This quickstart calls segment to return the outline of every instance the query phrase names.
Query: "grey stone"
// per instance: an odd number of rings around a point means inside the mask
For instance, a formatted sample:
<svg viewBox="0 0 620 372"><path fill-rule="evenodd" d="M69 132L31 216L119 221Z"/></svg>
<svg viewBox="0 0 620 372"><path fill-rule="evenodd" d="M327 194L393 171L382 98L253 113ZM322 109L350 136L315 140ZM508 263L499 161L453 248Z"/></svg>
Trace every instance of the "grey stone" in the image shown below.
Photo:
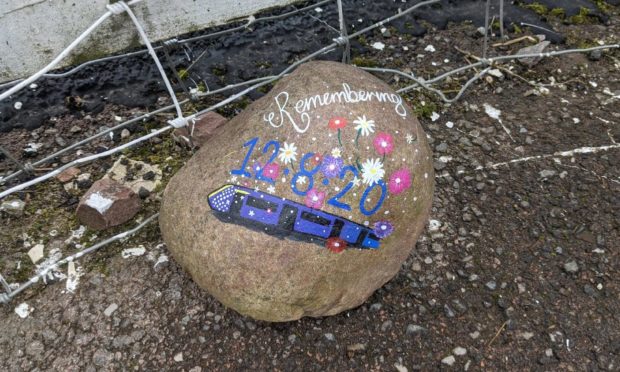
<svg viewBox="0 0 620 372"><path fill-rule="evenodd" d="M441 360L441 363L446 365L451 366L455 363L456 360L454 356L453 355L449 355Z"/></svg>
<svg viewBox="0 0 620 372"><path fill-rule="evenodd" d="M572 260L567 262L563 265L564 269L567 273L575 273L579 271L579 267L576 261Z"/></svg>
<svg viewBox="0 0 620 372"><path fill-rule="evenodd" d="M23 213L25 206L25 202L20 199L16 198L12 199L3 201L0 205L0 211L13 216L19 216L23 215Z"/></svg>
<svg viewBox="0 0 620 372"><path fill-rule="evenodd" d="M389 330L393 327L393 322L390 320L386 320L388 321L384 321L381 326L381 331L384 332L388 331Z"/></svg>
<svg viewBox="0 0 620 372"><path fill-rule="evenodd" d="M427 330L425 327L418 325L413 324L409 324L406 329L406 334L410 336L419 334L427 332Z"/></svg>

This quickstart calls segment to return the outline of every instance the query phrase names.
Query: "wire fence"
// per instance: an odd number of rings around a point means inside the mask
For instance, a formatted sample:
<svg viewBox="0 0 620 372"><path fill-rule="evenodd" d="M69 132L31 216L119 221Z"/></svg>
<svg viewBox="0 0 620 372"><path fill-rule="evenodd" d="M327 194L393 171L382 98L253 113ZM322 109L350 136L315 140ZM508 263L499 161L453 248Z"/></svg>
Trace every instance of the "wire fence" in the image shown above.
<svg viewBox="0 0 620 372"><path fill-rule="evenodd" d="M350 63L350 41L423 7L438 4L440 0L422 1L380 21L351 34L348 33L346 19L341 0L324 0L286 13L258 18L250 15L245 24L212 33L179 40L172 39L153 46L131 7L142 0L133 0L126 3L121 1L108 5L105 13L45 67L28 78L3 84L0 88L10 87L0 95L0 102L18 92L40 78L65 78L87 66L127 57L149 53L154 61L173 103L149 113L135 117L61 149L33 163L23 163L1 146L0 151L16 165L17 170L4 177L0 177L0 186L25 173L31 174L38 171L37 167L52 161L63 154L130 125L170 110L176 110L176 118L167 121L167 125L130 141L97 154L78 158L52 170L46 170L44 174L0 191L0 199L50 179L68 168L89 163L141 144L148 140L176 128L181 128L195 123L195 119L206 113L224 106L287 75L299 65L322 55L342 49L342 63ZM340 35L331 43L293 63L276 75L262 77L203 92L185 90L191 97L182 100L178 99L167 75L156 52L163 49L167 56L166 48L172 45L182 45L248 29L251 25L286 18L335 1L340 25L336 30ZM541 53L510 55L487 58L488 43L490 8L490 0L486 0L483 49L480 57L472 55L476 62L452 70L427 80L413 74L386 68L363 68L369 72L390 73L410 79L414 83L399 89L397 93L405 93L415 89L423 89L435 94L446 103L452 103L460 99L467 89L502 61L536 57L543 58L572 53L585 53L597 50L620 48L619 44L605 45L583 49L572 49ZM55 67L78 45L110 17L127 12L147 49L103 58L87 62L62 73L48 73ZM0 284L4 290L0 295L0 303L7 303L17 295L36 283L51 270L112 243L127 238L158 218L156 214L146 219L134 228L100 242L73 255L52 263L49 268L38 273L26 282L13 289L0 273ZM194 99L198 99L236 89L246 87L211 106L188 116L183 115L182 106ZM454 75L464 73L479 67L483 68L464 83L453 98L449 98L440 89L433 86ZM504 0L499 0L499 12L500 36L504 36Z"/></svg>

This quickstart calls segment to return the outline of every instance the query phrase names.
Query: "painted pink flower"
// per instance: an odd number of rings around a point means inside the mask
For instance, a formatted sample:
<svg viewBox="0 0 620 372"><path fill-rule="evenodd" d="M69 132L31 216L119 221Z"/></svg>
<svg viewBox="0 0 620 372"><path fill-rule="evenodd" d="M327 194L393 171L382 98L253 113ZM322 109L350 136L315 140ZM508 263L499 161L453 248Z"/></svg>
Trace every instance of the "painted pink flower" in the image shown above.
<svg viewBox="0 0 620 372"><path fill-rule="evenodd" d="M305 205L308 207L315 209L319 209L323 206L324 200L326 196L325 192L312 188L307 193L305 200Z"/></svg>
<svg viewBox="0 0 620 372"><path fill-rule="evenodd" d="M403 167L402 169L395 171L389 178L388 186L390 193L396 195L401 193L411 187L412 178L409 170Z"/></svg>
<svg viewBox="0 0 620 372"><path fill-rule="evenodd" d="M271 163L264 166L262 174L263 176L268 178L272 180L275 180L279 175L280 168L278 164L276 163Z"/></svg>
<svg viewBox="0 0 620 372"><path fill-rule="evenodd" d="M384 156L392 152L394 147L393 142L392 136L387 133L381 132L376 135L373 141L374 147L378 154Z"/></svg>

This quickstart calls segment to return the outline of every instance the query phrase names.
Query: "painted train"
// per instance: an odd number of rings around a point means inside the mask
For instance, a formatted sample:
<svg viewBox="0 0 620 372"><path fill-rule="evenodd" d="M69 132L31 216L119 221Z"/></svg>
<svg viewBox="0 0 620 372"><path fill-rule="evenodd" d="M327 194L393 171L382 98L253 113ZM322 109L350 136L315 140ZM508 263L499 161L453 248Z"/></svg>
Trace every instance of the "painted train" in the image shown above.
<svg viewBox="0 0 620 372"><path fill-rule="evenodd" d="M237 224L281 238L286 238L325 245L328 239L336 237L345 241L348 247L354 247L362 249L378 249L380 245L380 239L367 227L335 215L321 211L287 199L274 196L267 193L236 185L228 184L209 194L208 202L216 217L223 222Z"/></svg>

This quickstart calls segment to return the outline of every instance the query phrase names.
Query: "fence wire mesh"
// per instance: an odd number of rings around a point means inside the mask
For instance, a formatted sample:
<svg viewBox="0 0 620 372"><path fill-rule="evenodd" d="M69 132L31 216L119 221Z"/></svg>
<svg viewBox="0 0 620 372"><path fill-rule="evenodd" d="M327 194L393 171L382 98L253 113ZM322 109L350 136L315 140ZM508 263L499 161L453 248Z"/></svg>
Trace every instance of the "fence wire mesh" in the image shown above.
<svg viewBox="0 0 620 372"><path fill-rule="evenodd" d="M0 89L8 89L0 94L0 101L7 99L41 77L52 78L66 78L88 66L117 59L149 53L157 66L173 104L125 121L91 136L69 145L32 163L23 163L6 149L0 146L0 151L15 164L17 169L12 173L0 179L0 185L5 184L26 173L31 174L39 171L38 167L51 162L59 156L134 123L151 118L155 115L172 110L176 110L176 118L168 121L167 125L123 144L93 155L81 157L29 180L0 191L0 199L53 178L68 168L89 163L119 153L176 128L182 127L204 114L222 107L262 87L270 84L288 74L301 64L338 49L342 49L342 62L350 63L350 41L411 13L420 8L439 3L440 0L421 1L393 15L351 34L347 32L346 15L343 10L342 0L325 0L285 13L257 18L249 16L244 24L208 34L182 39L172 38L154 47L130 7L142 1L132 0L127 3L120 1L107 6L107 11L43 69L25 79L1 84ZM332 27L339 35L333 42L299 59L277 74L253 79L202 92L183 89L190 97L178 100L167 75L156 52L162 50L166 58L168 48L177 45L184 45L197 41L245 30L259 23L283 19L300 13L304 13L335 1L338 14L339 28ZM592 51L619 48L619 44L603 45L590 48L561 50L550 52L488 57L488 47L490 20L490 0L483 2L485 17L484 36L481 56L469 54L476 62L459 67L429 79L396 69L363 67L367 71L379 73L389 73L409 79L414 83L399 89L397 93L406 93L412 90L425 90L435 94L446 103L457 102L470 86L494 68L502 61L536 57L543 58L574 53L587 53ZM127 13L147 48L143 50L102 58L84 63L61 73L49 73L84 40L112 15ZM99 242L70 256L52 262L48 269L38 273L14 289L0 273L0 284L4 290L0 295L0 302L7 303L17 295L37 282L51 270L115 242L128 238L155 220L159 214L153 214L133 228ZM246 87L241 91L231 95L211 106L187 116L183 112L183 106L191 101L236 89ZM462 85L454 97L450 98L440 89L433 86L454 75L460 74L479 67L483 68L478 71ZM504 0L499 0L499 17L500 36L504 38ZM189 70L207 51L206 49L188 68ZM521 22L520 25L537 26ZM176 75L176 69L170 68Z"/></svg>

